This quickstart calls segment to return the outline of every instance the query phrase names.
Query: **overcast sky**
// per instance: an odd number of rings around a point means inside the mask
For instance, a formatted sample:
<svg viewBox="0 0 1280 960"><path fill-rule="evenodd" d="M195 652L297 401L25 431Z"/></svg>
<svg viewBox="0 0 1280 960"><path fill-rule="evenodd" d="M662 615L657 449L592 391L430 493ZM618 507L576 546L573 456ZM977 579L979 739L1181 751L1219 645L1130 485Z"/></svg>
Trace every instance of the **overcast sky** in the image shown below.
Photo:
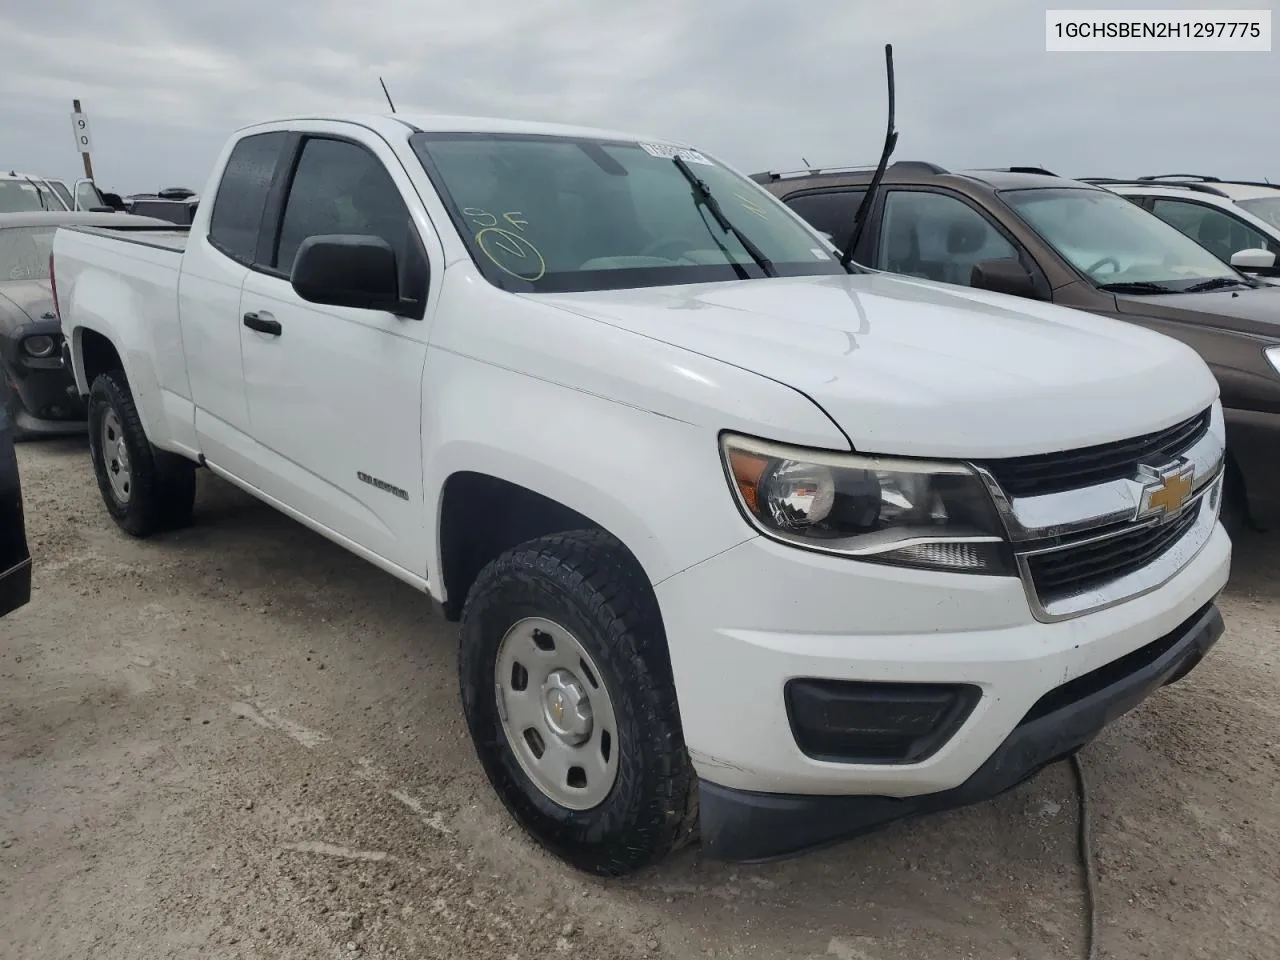
<svg viewBox="0 0 1280 960"><path fill-rule="evenodd" d="M761 169L875 161L886 118L882 44L894 43L898 91L899 159L927 159L950 167L1040 164L1068 176L1187 172L1280 179L1280 132L1273 110L1278 71L1277 53L1045 53L1044 3L1031 0L624 0L219 0L199 4L150 0L2 0L0 27L0 166L71 179L81 171L68 115L77 96L91 119L98 183L125 194L181 184L202 192L217 150L232 129L247 122L315 111L386 111L377 77L384 76L400 112L475 114L602 125L684 140L750 172ZM1267 3L1195 1L1196 8L1266 7ZM1172 5L1131 0L1092 6L1136 8Z"/></svg>

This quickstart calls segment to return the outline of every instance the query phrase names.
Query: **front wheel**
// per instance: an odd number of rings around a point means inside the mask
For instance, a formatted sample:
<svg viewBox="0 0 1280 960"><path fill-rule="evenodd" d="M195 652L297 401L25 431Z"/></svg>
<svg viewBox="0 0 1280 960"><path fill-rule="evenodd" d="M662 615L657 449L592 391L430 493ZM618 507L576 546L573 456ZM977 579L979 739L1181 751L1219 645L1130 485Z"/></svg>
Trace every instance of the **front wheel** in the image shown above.
<svg viewBox="0 0 1280 960"><path fill-rule="evenodd" d="M185 458L154 448L146 436L133 398L123 374L112 372L99 375L92 384L88 404L88 427L91 457L101 494L108 511L119 526L133 536L142 537L189 524L193 512L195 493L195 465Z"/></svg>
<svg viewBox="0 0 1280 960"><path fill-rule="evenodd" d="M461 692L467 723L485 773L510 812L539 842L575 867L599 875L619 876L653 863L694 837L697 789L681 731L665 635L650 584L631 555L613 537L598 531L578 531L537 539L508 551L483 569L467 599L462 620L459 662Z"/></svg>

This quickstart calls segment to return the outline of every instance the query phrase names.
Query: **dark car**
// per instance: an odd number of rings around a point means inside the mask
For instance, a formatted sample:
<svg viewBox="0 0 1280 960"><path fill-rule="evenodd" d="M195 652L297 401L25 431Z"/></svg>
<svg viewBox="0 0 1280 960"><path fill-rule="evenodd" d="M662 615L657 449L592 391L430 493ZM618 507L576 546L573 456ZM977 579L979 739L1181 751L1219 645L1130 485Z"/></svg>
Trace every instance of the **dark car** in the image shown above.
<svg viewBox="0 0 1280 960"><path fill-rule="evenodd" d="M195 214L199 206L199 198L188 188L175 187L163 189L156 194L136 194L125 198L124 209L130 213L159 219L181 226L188 226L193 222Z"/></svg>
<svg viewBox="0 0 1280 960"><path fill-rule="evenodd" d="M1029 167L951 172L928 162L902 161L888 166L853 254L854 261L870 267L929 280L969 286L1041 300L1134 322L1181 340L1199 352L1220 382L1228 433L1227 510L1239 518L1273 521L1280 517L1280 290L1244 275L1160 219L1112 191ZM851 236L854 216L875 171L869 167L754 174L752 178L843 249Z"/></svg>
<svg viewBox="0 0 1280 960"><path fill-rule="evenodd" d="M21 487L13 440L12 425L5 410L0 407L0 616L4 616L29 602L31 586L31 560L25 533L25 522Z"/></svg>
<svg viewBox="0 0 1280 960"><path fill-rule="evenodd" d="M85 428L86 409L74 386L72 371L64 363L61 333L49 277L51 247L57 227L66 225L155 226L156 220L119 214L69 211L31 212L0 214L0 401L9 413L15 439L82 432Z"/></svg>

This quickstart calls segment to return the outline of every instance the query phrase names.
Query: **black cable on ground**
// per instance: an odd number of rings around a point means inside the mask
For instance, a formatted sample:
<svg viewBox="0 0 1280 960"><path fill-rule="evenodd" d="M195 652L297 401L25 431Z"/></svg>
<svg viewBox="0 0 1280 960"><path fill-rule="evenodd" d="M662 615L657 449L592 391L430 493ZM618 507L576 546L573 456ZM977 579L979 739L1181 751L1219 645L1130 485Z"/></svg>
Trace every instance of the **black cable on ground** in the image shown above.
<svg viewBox="0 0 1280 960"><path fill-rule="evenodd" d="M1083 770L1078 753L1071 755L1071 763L1075 776L1078 794L1078 847L1082 870L1084 875L1086 908L1088 919L1087 960L1097 960L1098 956L1096 875L1091 846L1088 794Z"/></svg>

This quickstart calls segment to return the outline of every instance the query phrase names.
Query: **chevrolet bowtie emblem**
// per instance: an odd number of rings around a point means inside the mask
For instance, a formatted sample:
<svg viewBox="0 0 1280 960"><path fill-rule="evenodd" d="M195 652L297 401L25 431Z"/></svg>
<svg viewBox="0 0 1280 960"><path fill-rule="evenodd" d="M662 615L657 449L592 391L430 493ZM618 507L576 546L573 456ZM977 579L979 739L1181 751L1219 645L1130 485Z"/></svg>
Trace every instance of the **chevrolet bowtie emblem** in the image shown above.
<svg viewBox="0 0 1280 960"><path fill-rule="evenodd" d="M1181 462L1159 468L1141 465L1139 469L1143 486L1136 519L1143 519L1154 516L1171 518L1179 513L1194 490L1195 464Z"/></svg>

